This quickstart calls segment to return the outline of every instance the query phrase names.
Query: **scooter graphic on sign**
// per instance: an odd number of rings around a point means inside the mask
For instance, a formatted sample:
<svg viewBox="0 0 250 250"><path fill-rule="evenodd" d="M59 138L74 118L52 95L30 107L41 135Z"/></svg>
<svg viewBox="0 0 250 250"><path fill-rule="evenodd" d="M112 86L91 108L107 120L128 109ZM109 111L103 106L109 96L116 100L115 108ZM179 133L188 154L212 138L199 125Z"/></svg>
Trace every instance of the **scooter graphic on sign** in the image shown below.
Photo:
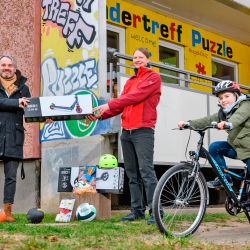
<svg viewBox="0 0 250 250"><path fill-rule="evenodd" d="M50 106L50 109L54 110L55 109L67 110L72 111L76 105L76 112L78 113L82 113L82 109L79 104L78 100L78 96L76 95L75 94L75 99L76 99L72 105L71 107L56 106L53 102Z"/></svg>

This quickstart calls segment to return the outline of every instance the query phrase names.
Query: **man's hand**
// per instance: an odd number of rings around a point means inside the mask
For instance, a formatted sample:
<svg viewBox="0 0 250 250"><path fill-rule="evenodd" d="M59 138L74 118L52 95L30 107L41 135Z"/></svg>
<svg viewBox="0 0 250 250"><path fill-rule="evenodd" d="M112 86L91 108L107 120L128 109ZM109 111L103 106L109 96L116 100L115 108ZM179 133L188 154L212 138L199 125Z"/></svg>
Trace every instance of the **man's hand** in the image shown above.
<svg viewBox="0 0 250 250"><path fill-rule="evenodd" d="M229 124L225 121L223 121L217 124L218 128L218 130L223 130L223 127Z"/></svg>
<svg viewBox="0 0 250 250"><path fill-rule="evenodd" d="M101 117L100 112L97 114L86 116L86 119L90 121L95 121Z"/></svg>
<svg viewBox="0 0 250 250"><path fill-rule="evenodd" d="M28 105L29 104L27 103L31 101L25 99L25 97L22 98L19 98L19 107L23 109L25 108L23 107Z"/></svg>
<svg viewBox="0 0 250 250"><path fill-rule="evenodd" d="M104 105L99 106L93 109L92 108L92 112L94 112L98 110L99 110L98 116L100 113L100 116L106 111L110 109L108 104L104 104Z"/></svg>

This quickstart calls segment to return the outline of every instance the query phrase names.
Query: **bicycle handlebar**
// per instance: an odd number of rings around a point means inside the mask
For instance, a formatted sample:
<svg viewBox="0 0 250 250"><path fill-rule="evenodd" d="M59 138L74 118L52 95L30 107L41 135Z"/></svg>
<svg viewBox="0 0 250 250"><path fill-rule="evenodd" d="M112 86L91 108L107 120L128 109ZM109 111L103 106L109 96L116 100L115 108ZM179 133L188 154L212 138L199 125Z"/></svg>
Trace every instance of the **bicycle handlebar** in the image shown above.
<svg viewBox="0 0 250 250"><path fill-rule="evenodd" d="M191 129L198 132L202 132L206 130L211 128L218 129L219 129L217 125L211 125L207 126L204 128L198 129L200 128L194 128L193 126L186 124L181 128L177 128L178 130ZM229 127L231 126L226 125L222 128L226 130L231 128ZM175 130L174 128L173 130Z"/></svg>

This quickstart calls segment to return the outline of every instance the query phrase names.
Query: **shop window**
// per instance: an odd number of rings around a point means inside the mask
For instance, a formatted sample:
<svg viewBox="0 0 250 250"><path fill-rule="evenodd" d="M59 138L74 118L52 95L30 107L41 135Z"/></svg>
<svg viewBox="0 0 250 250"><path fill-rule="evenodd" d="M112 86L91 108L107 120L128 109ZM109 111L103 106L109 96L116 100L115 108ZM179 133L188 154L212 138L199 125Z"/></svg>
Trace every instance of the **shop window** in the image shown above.
<svg viewBox="0 0 250 250"><path fill-rule="evenodd" d="M113 56L114 52L119 52L125 54L125 30L121 28L107 24L107 70L108 74L107 85L107 91L109 94L110 90L110 84L111 86L112 84L113 92L113 97L117 99L117 80L116 73L118 69L117 66L117 62L119 61L124 64L124 60L119 59ZM113 78L111 85L110 83L110 63L113 63ZM124 72L124 69L121 69L120 72Z"/></svg>
<svg viewBox="0 0 250 250"><path fill-rule="evenodd" d="M159 41L159 63L162 64L174 67L183 69L184 67L184 57L183 48L179 46L163 41ZM162 82L167 83L178 84L179 80L169 77L165 76L161 76L161 78ZM162 73L178 77L181 75L177 73L169 70L164 69L160 69L159 73Z"/></svg>
<svg viewBox="0 0 250 250"><path fill-rule="evenodd" d="M213 57L212 60L212 77L218 78L224 80L230 80L238 82L238 65L235 63L229 62L225 60ZM213 82L213 85L215 86L218 84L215 82Z"/></svg>

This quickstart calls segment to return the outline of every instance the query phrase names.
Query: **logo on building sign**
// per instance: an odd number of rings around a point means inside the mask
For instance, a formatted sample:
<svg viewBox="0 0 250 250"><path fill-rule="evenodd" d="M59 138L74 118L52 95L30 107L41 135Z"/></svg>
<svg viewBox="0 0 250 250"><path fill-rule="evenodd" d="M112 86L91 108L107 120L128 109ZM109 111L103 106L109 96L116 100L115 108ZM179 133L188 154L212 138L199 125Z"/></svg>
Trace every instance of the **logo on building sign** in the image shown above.
<svg viewBox="0 0 250 250"><path fill-rule="evenodd" d="M178 25L174 22L173 22L169 25L152 20L149 16L145 15L145 14L141 16L127 11L122 11L121 13L120 4L118 3L117 2L115 7L113 6L108 9L108 7L106 7L106 19L110 18L110 20L119 24L122 22L123 24L127 26L131 26L132 25L135 29L139 25L143 25L144 30L153 34L155 34L157 29L159 30L162 37L167 38L170 36L171 41L176 39L174 38L178 38L178 42L181 42L182 26L183 25ZM141 42L144 42L143 38Z"/></svg>
<svg viewBox="0 0 250 250"><path fill-rule="evenodd" d="M196 48L196 44L202 44L203 51L204 50L209 51L215 54L226 57L231 58L229 59L233 58L233 52L231 47L226 46L225 40L221 43L216 42L208 39L202 38L200 32L193 29L192 32L192 46Z"/></svg>
<svg viewBox="0 0 250 250"><path fill-rule="evenodd" d="M205 69L205 65L202 65L199 61L199 64L196 64L197 72L197 73L202 74L204 74L205 76L206 72Z"/></svg>

